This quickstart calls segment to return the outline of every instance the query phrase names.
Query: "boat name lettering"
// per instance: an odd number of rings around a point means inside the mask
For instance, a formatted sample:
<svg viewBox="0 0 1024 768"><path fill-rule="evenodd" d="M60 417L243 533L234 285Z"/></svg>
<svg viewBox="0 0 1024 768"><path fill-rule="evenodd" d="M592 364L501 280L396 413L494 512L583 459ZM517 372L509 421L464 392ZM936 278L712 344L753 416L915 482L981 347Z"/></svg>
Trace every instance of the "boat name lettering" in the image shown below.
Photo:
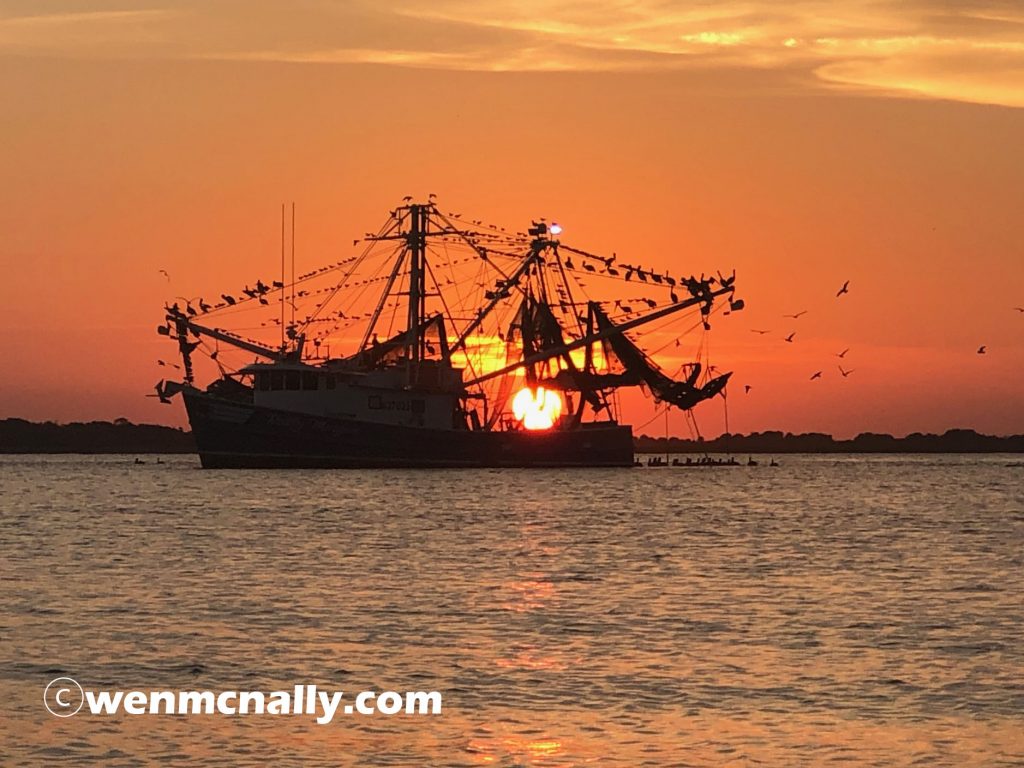
<svg viewBox="0 0 1024 768"><path fill-rule="evenodd" d="M368 399L368 409L373 410L402 411L409 411L411 408L409 400L393 399L386 399L378 395L371 395Z"/></svg>

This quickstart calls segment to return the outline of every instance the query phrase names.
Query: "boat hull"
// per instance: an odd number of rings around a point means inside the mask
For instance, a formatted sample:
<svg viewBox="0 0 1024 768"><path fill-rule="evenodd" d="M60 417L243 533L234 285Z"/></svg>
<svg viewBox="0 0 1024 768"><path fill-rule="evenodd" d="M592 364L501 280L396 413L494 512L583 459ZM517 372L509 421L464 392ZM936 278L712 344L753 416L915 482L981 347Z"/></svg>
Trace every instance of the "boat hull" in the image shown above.
<svg viewBox="0 0 1024 768"><path fill-rule="evenodd" d="M222 398L188 388L182 393L203 468L217 469L226 468L316 468L541 467L624 467L633 465L633 443L631 427L608 423L587 424L572 430L524 431L510 432L426 429L316 416L255 406L249 403Z"/></svg>

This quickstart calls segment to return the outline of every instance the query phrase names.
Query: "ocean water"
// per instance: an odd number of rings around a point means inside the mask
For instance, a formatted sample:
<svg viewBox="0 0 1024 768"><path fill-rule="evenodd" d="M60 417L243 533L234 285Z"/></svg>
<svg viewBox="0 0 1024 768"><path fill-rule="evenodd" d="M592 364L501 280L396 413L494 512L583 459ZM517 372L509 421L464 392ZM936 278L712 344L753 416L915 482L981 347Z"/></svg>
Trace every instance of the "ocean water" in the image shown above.
<svg viewBox="0 0 1024 768"><path fill-rule="evenodd" d="M200 471L194 457L149 457L13 456L0 458L0 765L598 766L1020 766L1024 762L1024 463L1020 456L782 456L780 467L544 471ZM280 690L302 682L333 690L438 690L444 698L441 715L341 716L323 726L304 716L49 715L42 702L46 683L64 674L92 690Z"/></svg>

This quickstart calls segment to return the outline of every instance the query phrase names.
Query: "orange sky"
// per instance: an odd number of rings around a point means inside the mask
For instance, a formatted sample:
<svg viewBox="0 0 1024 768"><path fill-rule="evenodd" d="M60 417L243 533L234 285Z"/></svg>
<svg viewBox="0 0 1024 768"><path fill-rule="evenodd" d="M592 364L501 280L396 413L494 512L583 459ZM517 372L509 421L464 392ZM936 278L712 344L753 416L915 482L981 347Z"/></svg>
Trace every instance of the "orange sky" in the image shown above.
<svg viewBox="0 0 1024 768"><path fill-rule="evenodd" d="M565 242L680 273L736 268L747 311L715 322L714 361L754 388L746 396L734 386L728 413L732 430L824 431L847 437L860 431L941 431L958 425L993 433L1024 433L1024 312L1024 217L1024 13L1017 2L881 2L705 3L688 10L655 0L550 4L519 0L367 2L76 2L8 0L0 8L0 257L0 415L61 421L117 418L183 424L182 409L142 397L165 372L154 361L173 352L155 332L165 299L231 290L278 269L280 201L297 201L299 270L351 255L352 239L375 227L402 195L437 193L445 208L516 228L535 216L553 216L565 225ZM721 404L706 404L697 412L705 434L722 430ZM652 416L653 406L636 404L627 415L638 426ZM834 354L848 347L849 379L839 375ZM837 301L834 292L848 278L851 293ZM796 322L781 316L808 309Z"/></svg>

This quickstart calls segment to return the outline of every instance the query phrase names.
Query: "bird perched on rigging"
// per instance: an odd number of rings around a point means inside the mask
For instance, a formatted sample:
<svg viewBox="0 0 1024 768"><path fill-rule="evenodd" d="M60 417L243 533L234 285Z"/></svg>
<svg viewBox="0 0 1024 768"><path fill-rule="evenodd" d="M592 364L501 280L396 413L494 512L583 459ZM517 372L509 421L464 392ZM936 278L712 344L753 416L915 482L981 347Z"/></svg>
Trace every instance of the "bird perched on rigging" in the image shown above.
<svg viewBox="0 0 1024 768"><path fill-rule="evenodd" d="M835 296L838 297L846 293L847 295L850 281L846 280Z"/></svg>

